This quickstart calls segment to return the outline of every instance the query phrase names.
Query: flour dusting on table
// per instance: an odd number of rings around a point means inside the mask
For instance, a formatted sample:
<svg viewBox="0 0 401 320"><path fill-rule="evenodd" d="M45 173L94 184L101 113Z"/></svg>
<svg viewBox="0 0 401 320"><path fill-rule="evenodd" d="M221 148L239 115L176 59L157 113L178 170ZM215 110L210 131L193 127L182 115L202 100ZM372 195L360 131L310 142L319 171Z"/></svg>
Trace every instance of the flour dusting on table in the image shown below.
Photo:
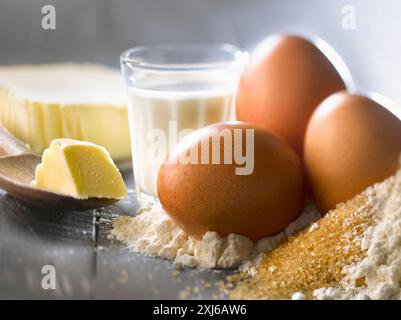
<svg viewBox="0 0 401 320"><path fill-rule="evenodd" d="M157 256L173 261L176 267L184 266L206 268L236 268L244 261L256 256L260 252L273 250L283 240L288 236L298 231L320 217L316 209L309 205L301 215L282 232L272 237L264 238L254 243L246 237L236 234L231 234L224 238L220 237L216 232L208 232L199 240L192 238L178 227L168 216L159 204L153 204L150 209L141 213L134 217L128 216L122 216L114 219L111 235L122 242L131 250L150 256Z"/></svg>

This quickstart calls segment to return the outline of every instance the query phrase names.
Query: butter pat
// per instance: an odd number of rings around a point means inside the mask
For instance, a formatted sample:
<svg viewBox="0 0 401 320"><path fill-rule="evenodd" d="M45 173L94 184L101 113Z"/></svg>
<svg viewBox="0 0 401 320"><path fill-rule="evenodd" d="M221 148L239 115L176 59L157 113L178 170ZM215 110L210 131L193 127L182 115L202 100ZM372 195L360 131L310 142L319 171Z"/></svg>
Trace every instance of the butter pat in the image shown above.
<svg viewBox="0 0 401 320"><path fill-rule="evenodd" d="M130 160L130 147L128 123L128 115L126 105L126 95L120 73L116 70L99 65L63 63L59 64L4 66L0 67L0 123L19 139L30 145L33 150L40 153L49 146L52 140L56 138L68 138L89 141L105 147L111 154L114 160L121 161Z"/></svg>
<svg viewBox="0 0 401 320"><path fill-rule="evenodd" d="M105 148L96 145L92 143L68 139L54 139L49 148L44 151L42 158L42 163L37 166L35 173L35 179L32 183L32 186L38 188L82 199L92 198L90 197L119 199L125 197L127 194L126 186L119 171Z"/></svg>

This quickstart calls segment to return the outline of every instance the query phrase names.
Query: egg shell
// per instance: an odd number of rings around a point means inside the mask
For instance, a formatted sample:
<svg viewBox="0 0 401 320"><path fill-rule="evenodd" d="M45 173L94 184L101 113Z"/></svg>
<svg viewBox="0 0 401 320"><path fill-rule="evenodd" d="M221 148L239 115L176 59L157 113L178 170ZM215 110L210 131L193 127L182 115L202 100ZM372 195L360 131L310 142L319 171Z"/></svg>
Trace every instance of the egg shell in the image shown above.
<svg viewBox="0 0 401 320"><path fill-rule="evenodd" d="M304 136L307 123L312 113L322 100L331 94L346 89L345 85L340 75L332 64L320 50L311 42L301 37L289 35L271 37L261 43L253 52L249 63L244 72L240 82L236 105L236 114L238 120L254 123L286 139L302 157Z"/></svg>
<svg viewBox="0 0 401 320"><path fill-rule="evenodd" d="M290 146L282 139L260 128L248 123L240 122L224 122L205 127L187 136L174 148L160 168L158 175L158 196L163 207L172 219L189 234L200 238L206 231L216 231L221 236L226 236L231 233L241 234L253 240L276 234L281 231L293 220L298 216L302 209L304 198L304 179L302 165L300 159ZM233 135L236 128L241 130L243 151L245 149L246 129L252 129L254 134L254 168L252 173L248 175L237 175L235 169L242 166L235 164L224 164L222 160L220 164L194 164L170 163L179 156L186 154L194 147L200 155L202 143L210 141L210 137L217 137L225 129ZM234 138L226 143L224 139L220 138L221 143L219 147L220 159L225 159L224 152L229 145L234 149ZM209 155L212 151L212 143L209 143Z"/></svg>
<svg viewBox="0 0 401 320"><path fill-rule="evenodd" d="M335 208L336 204L349 200L373 184L381 181L395 173L400 166L399 158L401 151L401 121L381 105L370 99L360 95L341 92L328 97L315 111L309 122L305 138L304 160L309 180L317 205L323 213Z"/></svg>

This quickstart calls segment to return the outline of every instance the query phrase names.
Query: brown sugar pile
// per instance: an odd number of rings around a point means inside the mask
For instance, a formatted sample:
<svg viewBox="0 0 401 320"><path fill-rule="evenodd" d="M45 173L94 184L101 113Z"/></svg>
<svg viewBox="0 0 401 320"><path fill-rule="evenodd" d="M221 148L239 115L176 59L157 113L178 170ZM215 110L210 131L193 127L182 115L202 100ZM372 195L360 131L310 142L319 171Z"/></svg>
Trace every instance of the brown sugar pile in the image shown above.
<svg viewBox="0 0 401 320"><path fill-rule="evenodd" d="M296 235L289 238L280 246L274 250L261 256L261 262L245 267L243 271L229 278L231 287L234 283L234 288L228 292L231 299L288 299L296 292L302 292L306 298L312 298L313 290L323 287L336 286L344 276L343 271L344 266L357 264L367 255L361 248L361 241L365 230L374 223L374 204L370 203L368 194L364 193L351 200L338 206L324 217Z"/></svg>

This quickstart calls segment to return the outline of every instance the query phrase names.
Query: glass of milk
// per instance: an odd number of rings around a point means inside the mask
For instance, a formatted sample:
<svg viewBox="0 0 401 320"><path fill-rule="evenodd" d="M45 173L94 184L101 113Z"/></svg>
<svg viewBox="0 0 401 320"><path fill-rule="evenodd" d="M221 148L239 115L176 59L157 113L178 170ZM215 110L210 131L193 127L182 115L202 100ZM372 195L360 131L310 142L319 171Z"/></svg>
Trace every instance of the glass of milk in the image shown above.
<svg viewBox="0 0 401 320"><path fill-rule="evenodd" d="M121 64L122 72L128 91L128 109L131 139L133 168L137 195L140 206L144 207L149 200L157 200L157 177L158 171L167 154L179 140L192 131L213 123L234 119L234 108L235 96L241 72L248 58L247 53L240 51L236 46L225 44L168 44L162 45L137 47L126 51L121 56Z"/></svg>

